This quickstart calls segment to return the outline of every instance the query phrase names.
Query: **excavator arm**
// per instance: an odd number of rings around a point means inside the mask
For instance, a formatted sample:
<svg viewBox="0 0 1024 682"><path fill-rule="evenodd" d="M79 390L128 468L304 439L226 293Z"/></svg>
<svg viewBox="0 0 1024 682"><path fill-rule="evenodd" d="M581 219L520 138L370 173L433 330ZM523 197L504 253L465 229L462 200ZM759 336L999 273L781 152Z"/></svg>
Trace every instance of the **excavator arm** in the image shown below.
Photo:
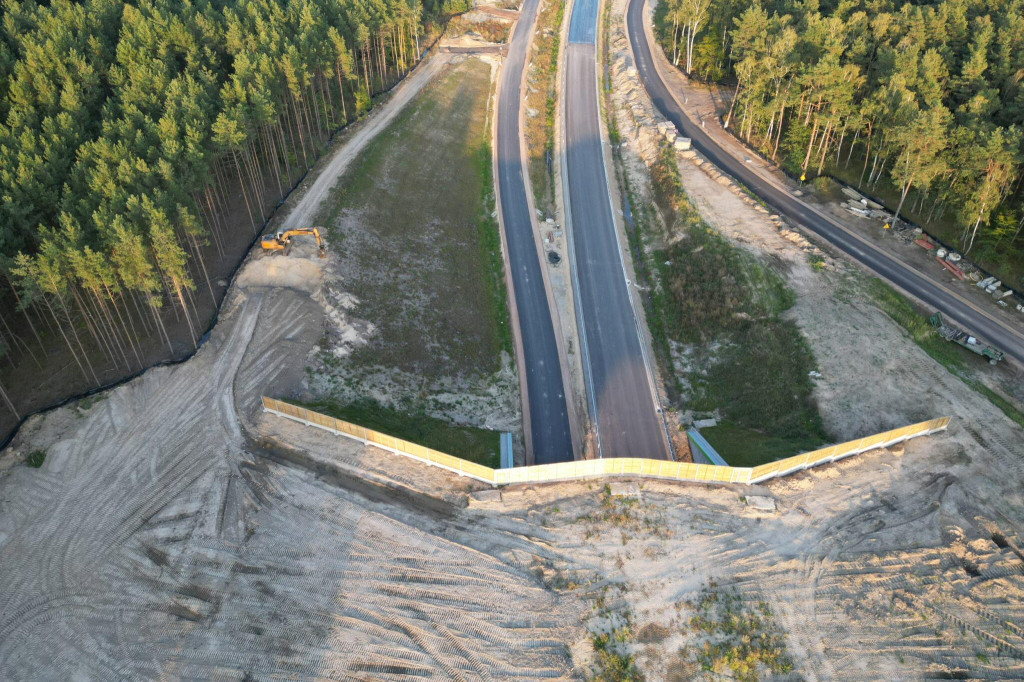
<svg viewBox="0 0 1024 682"><path fill-rule="evenodd" d="M295 228L264 236L261 240L261 246L264 250L273 251L283 250L290 245L292 237L305 234L312 234L316 241L319 251L319 257L325 258L325 245L317 227L311 228Z"/></svg>

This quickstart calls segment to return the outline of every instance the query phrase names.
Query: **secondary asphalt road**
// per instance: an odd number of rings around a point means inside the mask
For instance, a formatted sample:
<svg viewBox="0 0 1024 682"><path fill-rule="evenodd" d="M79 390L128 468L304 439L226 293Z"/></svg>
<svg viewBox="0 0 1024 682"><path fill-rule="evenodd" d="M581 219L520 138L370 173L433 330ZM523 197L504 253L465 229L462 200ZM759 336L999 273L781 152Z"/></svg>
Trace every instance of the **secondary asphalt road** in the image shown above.
<svg viewBox="0 0 1024 682"><path fill-rule="evenodd" d="M879 275L963 326L972 333L1001 349L1019 361L1024 363L1024 332L995 318L946 287L894 258L869 241L852 233L835 220L803 202L722 148L699 126L686 117L654 66L650 45L643 27L645 0L630 0L627 15L627 32L633 51L640 79L659 111L674 124L681 134L691 139L693 147L719 168L745 185L773 208L829 242Z"/></svg>
<svg viewBox="0 0 1024 682"><path fill-rule="evenodd" d="M530 216L524 180L520 145L519 110L521 103L521 85L527 45L534 29L538 0L525 0L510 43L508 55L502 70L497 115L497 177L502 215L519 324L521 332L526 376L520 378L526 385L529 407L529 424L535 463L539 464L573 460L574 456L558 351Z"/></svg>
<svg viewBox="0 0 1024 682"><path fill-rule="evenodd" d="M600 457L628 457L667 458L667 446L641 344L638 325L630 299L614 223L604 163L598 107L595 52L596 0L576 0L570 22L569 43L566 49L564 102L566 162L569 204L577 286L586 344L585 370L591 401L596 413Z"/></svg>

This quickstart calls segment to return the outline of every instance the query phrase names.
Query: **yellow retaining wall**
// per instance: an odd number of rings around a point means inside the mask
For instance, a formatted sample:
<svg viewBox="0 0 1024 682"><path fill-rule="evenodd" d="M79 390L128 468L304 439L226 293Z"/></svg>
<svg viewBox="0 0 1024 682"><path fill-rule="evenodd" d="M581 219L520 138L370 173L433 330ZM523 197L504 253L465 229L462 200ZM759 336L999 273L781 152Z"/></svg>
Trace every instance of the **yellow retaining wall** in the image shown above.
<svg viewBox="0 0 1024 682"><path fill-rule="evenodd" d="M274 399L263 397L263 410L369 444L497 486L518 483L533 483L615 475L710 483L737 483L752 484L877 448L884 447L912 438L945 430L950 417L939 418L812 451L752 468L723 466L634 458L605 458L495 470L407 441Z"/></svg>

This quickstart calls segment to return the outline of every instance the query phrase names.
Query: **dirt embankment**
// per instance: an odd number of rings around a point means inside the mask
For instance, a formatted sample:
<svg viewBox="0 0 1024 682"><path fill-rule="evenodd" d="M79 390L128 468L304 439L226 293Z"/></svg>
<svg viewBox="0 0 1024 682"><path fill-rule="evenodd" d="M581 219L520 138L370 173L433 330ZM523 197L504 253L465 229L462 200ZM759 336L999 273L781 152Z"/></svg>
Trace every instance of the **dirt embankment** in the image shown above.
<svg viewBox="0 0 1024 682"><path fill-rule="evenodd" d="M186 364L152 371L85 408L64 408L31 421L4 456L5 471L0 474L0 664L7 679L242 678L286 673L295 679L406 673L437 679L500 679L512 673L568 679L569 668L561 643L572 636L576 601L545 589L533 572L561 558L543 546L552 539L521 520L461 520L465 499L450 479L440 481L437 472L397 472L394 461L354 444L328 444L327 467L273 454L273 437L295 446L317 444L283 429L267 431L257 403L260 393L291 390L301 382L306 359L320 335L324 312L307 291L320 266L314 254L292 254L271 277L259 257L245 267L209 342ZM19 455L27 448L47 451L42 469L25 468ZM413 485L435 494L443 486L449 501L428 499L389 486Z"/></svg>

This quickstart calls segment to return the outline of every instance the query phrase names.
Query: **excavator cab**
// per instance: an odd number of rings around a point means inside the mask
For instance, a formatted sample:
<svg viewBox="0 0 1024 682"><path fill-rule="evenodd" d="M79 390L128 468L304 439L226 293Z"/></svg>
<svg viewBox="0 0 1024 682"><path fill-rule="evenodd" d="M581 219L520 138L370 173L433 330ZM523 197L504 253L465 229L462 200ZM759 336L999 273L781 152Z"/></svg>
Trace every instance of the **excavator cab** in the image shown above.
<svg viewBox="0 0 1024 682"><path fill-rule="evenodd" d="M303 234L312 234L316 241L319 251L319 258L325 258L325 245L320 235L318 228L313 227L311 228L296 228L288 230L280 231L274 234L265 235L261 240L261 248L267 251L284 251L291 243L292 237Z"/></svg>

